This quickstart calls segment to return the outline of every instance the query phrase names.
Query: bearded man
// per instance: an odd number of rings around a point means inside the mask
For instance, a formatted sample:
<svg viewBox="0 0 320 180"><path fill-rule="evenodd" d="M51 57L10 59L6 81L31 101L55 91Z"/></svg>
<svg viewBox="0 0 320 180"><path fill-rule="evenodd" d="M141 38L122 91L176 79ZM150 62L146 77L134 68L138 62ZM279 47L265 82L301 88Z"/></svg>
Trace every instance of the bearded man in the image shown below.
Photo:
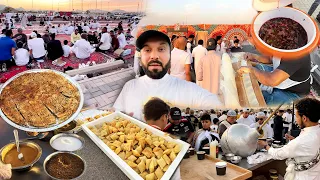
<svg viewBox="0 0 320 180"><path fill-rule="evenodd" d="M193 83L174 77L168 74L168 70L170 69L171 61L171 43L169 37L161 32L153 30L149 30L140 35L136 42L137 51L139 51L141 55L139 61L146 75L127 82L121 92L113 106L115 110L121 111L134 117L144 122L143 110L144 104L151 98L156 97L161 99L169 104L180 108L185 108L189 107L193 109L207 109L218 108L223 106L217 96L202 88Z"/></svg>

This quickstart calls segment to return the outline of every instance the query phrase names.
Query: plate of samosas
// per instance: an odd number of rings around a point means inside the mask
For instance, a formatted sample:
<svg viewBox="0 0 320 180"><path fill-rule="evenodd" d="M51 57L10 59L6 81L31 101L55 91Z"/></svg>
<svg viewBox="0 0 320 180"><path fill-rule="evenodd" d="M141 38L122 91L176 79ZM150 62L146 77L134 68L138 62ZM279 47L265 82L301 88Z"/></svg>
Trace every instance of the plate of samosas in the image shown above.
<svg viewBox="0 0 320 180"><path fill-rule="evenodd" d="M116 112L92 122L83 125L82 129L115 164L131 179L136 179L155 180L159 179L164 180L169 180L182 160L190 145L180 140L173 139L167 134L146 124L120 112Z"/></svg>

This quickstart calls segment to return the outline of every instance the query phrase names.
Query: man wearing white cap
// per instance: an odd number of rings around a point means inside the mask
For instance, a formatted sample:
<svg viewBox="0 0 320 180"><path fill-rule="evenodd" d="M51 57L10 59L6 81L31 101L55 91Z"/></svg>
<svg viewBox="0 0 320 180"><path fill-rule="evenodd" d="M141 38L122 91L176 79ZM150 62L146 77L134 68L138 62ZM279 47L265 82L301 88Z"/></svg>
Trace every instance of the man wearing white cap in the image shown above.
<svg viewBox="0 0 320 180"><path fill-rule="evenodd" d="M256 119L256 123L251 124L250 127L253 128L257 129L257 128L261 126L266 119L266 117L265 113L261 112L258 112L257 115ZM262 129L263 131L263 137L261 137L265 139L268 138L272 138L273 136L273 130L269 124L265 124L267 125L264 125Z"/></svg>
<svg viewBox="0 0 320 180"><path fill-rule="evenodd" d="M243 112L242 116L236 121L240 124L244 124L249 126L254 123L255 123L254 119L253 119L251 115L250 117L250 110L249 108L245 108L244 107Z"/></svg>
<svg viewBox="0 0 320 180"><path fill-rule="evenodd" d="M32 32L30 36L31 38L32 39L28 40L28 48L30 52L30 55L31 57L39 62L44 62L44 58L46 54L45 45L44 40L41 38L37 38L37 34L34 32Z"/></svg>
<svg viewBox="0 0 320 180"><path fill-rule="evenodd" d="M229 110L227 113L227 119L221 122L219 125L218 129L218 133L220 137L221 138L224 132L232 125L237 123L236 120L237 113L233 110Z"/></svg>

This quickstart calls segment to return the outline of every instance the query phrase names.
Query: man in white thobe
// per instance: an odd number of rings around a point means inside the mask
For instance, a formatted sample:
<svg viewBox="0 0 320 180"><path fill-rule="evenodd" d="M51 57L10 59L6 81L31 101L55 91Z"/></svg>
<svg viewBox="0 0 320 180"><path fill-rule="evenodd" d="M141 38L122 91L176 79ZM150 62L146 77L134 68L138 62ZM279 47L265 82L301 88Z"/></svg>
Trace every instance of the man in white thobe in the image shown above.
<svg viewBox="0 0 320 180"><path fill-rule="evenodd" d="M194 59L194 66L196 75L198 74L197 69L198 71L198 67L197 67L200 61L200 59L206 55L207 55L208 52L206 48L203 47L204 40L203 42L203 40L199 40L198 42L198 46L194 48L192 52L192 56ZM199 83L198 78L195 78L198 80L196 81L199 86L201 86L200 81Z"/></svg>
<svg viewBox="0 0 320 180"><path fill-rule="evenodd" d="M245 124L245 125L249 126L254 123L255 123L253 116L250 116L250 109L246 108L243 109L243 113L242 115L237 121L237 123L241 124Z"/></svg>
<svg viewBox="0 0 320 180"><path fill-rule="evenodd" d="M88 41L87 33L86 35L84 32L81 36L81 39L75 42L75 43L71 48L71 50L74 54L75 52L76 57L80 59L85 59L90 57L90 56L95 50L90 44Z"/></svg>
<svg viewBox="0 0 320 180"><path fill-rule="evenodd" d="M265 114L262 112L258 112L257 115L256 120L257 122L250 125L251 128L255 128L256 129L261 126L266 119L267 118ZM273 136L273 130L269 124L265 124L267 125L264 125L262 129L263 131L263 137L260 137L265 139L269 138L272 138Z"/></svg>
<svg viewBox="0 0 320 180"><path fill-rule="evenodd" d="M22 29L26 29L28 18L27 19L27 14L23 13L21 20L21 25Z"/></svg>
<svg viewBox="0 0 320 180"><path fill-rule="evenodd" d="M179 79L172 76L167 73L170 66L170 50L171 50L169 37L161 32L153 30L149 30L141 34L137 40L136 43L137 50L141 52L141 64L146 74L146 75L130 81L125 84L121 92L113 106L115 109L131 115L137 119L143 121L143 108L145 103L150 99L154 97L157 97L173 106L184 108L188 107L196 109L208 109L221 107L222 105L217 96L197 86L196 84Z"/></svg>
<svg viewBox="0 0 320 180"><path fill-rule="evenodd" d="M219 85L221 61L221 56L215 51L216 47L216 43L214 39L210 39L209 38L207 47L208 51L206 55L199 60L197 65L196 74L197 81L199 86L205 89L214 94L218 94L219 89Z"/></svg>
<svg viewBox="0 0 320 180"><path fill-rule="evenodd" d="M291 136L285 136L290 140L288 144L283 146L282 148L275 148L271 147L264 141L259 141L258 144L267 150L269 155L272 159L281 160L287 159L286 164L287 164L286 173L284 179L287 180L320 180L320 127L318 121L320 118L319 109L320 105L320 101L316 99L312 98L304 98L299 100L295 105L296 112L295 112L297 123L302 130L299 136L295 138Z"/></svg>

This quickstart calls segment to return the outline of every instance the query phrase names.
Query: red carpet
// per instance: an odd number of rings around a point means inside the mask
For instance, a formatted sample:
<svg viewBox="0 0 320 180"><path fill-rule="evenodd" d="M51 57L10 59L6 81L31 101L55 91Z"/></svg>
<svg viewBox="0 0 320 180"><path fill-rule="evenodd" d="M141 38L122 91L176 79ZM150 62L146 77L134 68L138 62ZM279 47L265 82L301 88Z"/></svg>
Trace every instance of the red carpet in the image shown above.
<svg viewBox="0 0 320 180"><path fill-rule="evenodd" d="M103 54L98 52L94 52L89 59L81 60L75 57L74 54L72 54L67 58L62 57L62 61L63 60L67 62L65 66L61 67L60 67L53 65L52 66L52 61L48 60L46 60L43 64L42 62L41 68L46 69L51 69L63 72L64 68L65 68L69 66L75 68L73 69L77 69L80 63L86 63L89 61L95 61L96 63L97 64L106 63L110 58ZM29 70L25 67L27 66L17 67L19 66L12 66L14 67L10 67L7 72L3 73L0 73L0 83L4 83L5 82L9 79L17 74L26 70ZM36 65L34 68L38 68Z"/></svg>

